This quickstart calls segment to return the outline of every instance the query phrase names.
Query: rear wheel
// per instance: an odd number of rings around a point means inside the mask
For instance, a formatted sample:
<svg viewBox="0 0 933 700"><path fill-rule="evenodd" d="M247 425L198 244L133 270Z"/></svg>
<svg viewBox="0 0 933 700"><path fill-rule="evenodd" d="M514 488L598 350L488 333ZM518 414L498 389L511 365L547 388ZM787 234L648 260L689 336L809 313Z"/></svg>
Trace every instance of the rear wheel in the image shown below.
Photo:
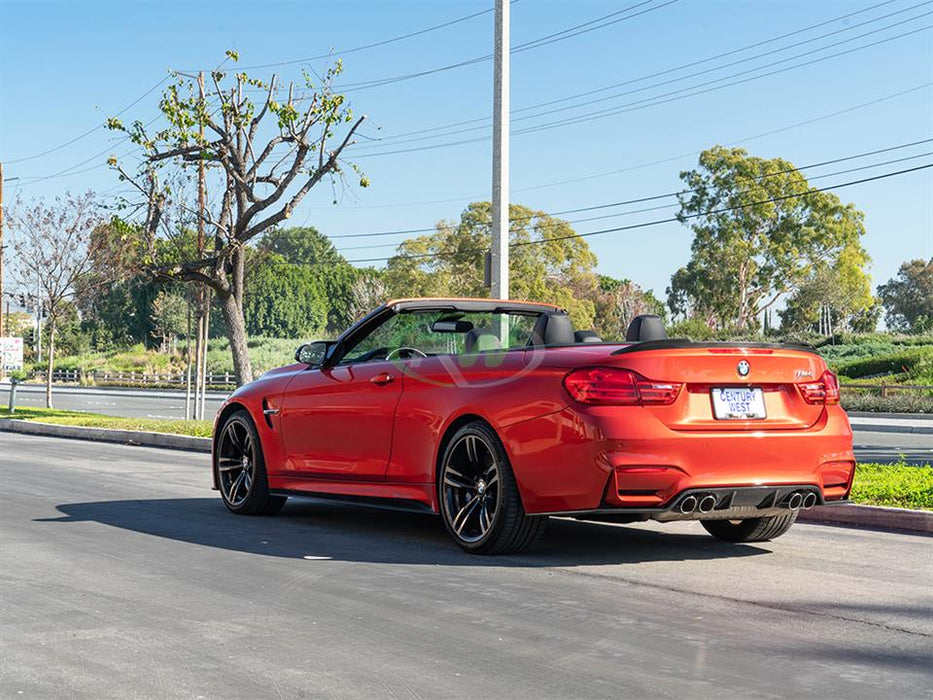
<svg viewBox="0 0 933 700"><path fill-rule="evenodd" d="M540 516L527 516L523 509L514 477L505 451L494 431L483 422L475 421L460 428L449 442L443 456L438 482L438 493L441 513L446 529L461 548L471 553L502 554L522 551L539 540L546 526L547 518Z"/></svg>
<svg viewBox="0 0 933 700"><path fill-rule="evenodd" d="M233 513L247 515L270 515L280 511L288 497L273 495L269 492L268 483L260 439L248 412L241 409L230 415L221 426L214 454L214 469L217 484L226 507Z"/></svg>
<svg viewBox="0 0 933 700"><path fill-rule="evenodd" d="M765 517L740 520L701 520L701 525L712 535L721 540L732 542L757 542L770 540L778 537L786 533L797 519L797 511L792 511L786 514Z"/></svg>

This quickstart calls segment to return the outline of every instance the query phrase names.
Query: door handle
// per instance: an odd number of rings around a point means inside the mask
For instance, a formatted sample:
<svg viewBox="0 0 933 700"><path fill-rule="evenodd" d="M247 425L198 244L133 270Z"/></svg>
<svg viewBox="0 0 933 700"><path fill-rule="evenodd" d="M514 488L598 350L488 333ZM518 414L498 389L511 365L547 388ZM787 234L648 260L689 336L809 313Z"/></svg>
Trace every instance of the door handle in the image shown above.
<svg viewBox="0 0 933 700"><path fill-rule="evenodd" d="M393 375L387 372L383 372L371 378L370 381L374 384L381 386L387 385L393 382L395 378Z"/></svg>

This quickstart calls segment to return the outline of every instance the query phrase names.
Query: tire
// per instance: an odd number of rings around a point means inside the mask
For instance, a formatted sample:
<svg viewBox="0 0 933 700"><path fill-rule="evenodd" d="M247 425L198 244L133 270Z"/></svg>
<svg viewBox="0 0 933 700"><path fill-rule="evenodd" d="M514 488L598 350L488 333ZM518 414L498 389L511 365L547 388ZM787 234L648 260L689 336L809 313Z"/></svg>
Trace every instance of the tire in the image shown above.
<svg viewBox="0 0 933 700"><path fill-rule="evenodd" d="M536 543L542 537L547 521L547 516L526 516L511 467L501 442L493 430L484 422L475 421L461 427L449 441L442 457L437 483L440 513L446 529L457 544L467 552L478 554L503 554L521 552Z"/></svg>
<svg viewBox="0 0 933 700"><path fill-rule="evenodd" d="M223 503L232 512L239 515L271 515L277 513L287 501L287 497L270 494L260 438L248 411L239 409L226 419L219 431L213 458L213 470Z"/></svg>
<svg viewBox="0 0 933 700"><path fill-rule="evenodd" d="M735 521L725 520L701 520L701 525L706 529L708 533L721 540L731 542L759 542L774 539L786 533L797 519L798 511L793 511L783 515L772 516Z"/></svg>

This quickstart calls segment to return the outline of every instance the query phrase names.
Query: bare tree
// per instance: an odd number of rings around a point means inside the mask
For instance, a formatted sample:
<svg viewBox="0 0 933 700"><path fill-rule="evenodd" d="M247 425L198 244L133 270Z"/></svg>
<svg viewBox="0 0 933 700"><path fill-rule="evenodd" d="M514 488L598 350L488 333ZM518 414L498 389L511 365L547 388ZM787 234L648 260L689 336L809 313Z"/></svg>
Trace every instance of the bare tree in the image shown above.
<svg viewBox="0 0 933 700"><path fill-rule="evenodd" d="M348 311L349 317L354 321L359 320L379 305L388 299L388 288L382 275L373 270L363 270L352 283L351 292L351 299Z"/></svg>
<svg viewBox="0 0 933 700"><path fill-rule="evenodd" d="M48 367L46 375L46 406L52 408L52 374L54 369L56 329L67 302L92 285L105 283L106 279L100 275L91 280L90 274L94 266L96 238L92 233L104 223L94 193L89 192L79 196L65 195L48 205L41 199L27 204L18 199L7 212L11 229L15 279L25 291L38 290L41 304L47 312L46 334Z"/></svg>
<svg viewBox="0 0 933 700"><path fill-rule="evenodd" d="M315 84L307 73L302 84L291 82L280 88L275 75L267 82L248 77L245 72L230 74L216 69L210 76L212 87L207 92L195 77L176 73L174 82L165 92L159 108L168 126L152 134L138 121L127 127L117 119L108 120L109 128L126 132L145 151L141 167L132 174L113 158L109 161L123 179L133 185L139 196L127 203L142 235L141 269L161 279L201 284L213 290L224 318L237 380L241 384L252 380L243 312L246 244L256 236L288 219L310 190L327 178L333 187L343 183L347 168L358 174L361 187L369 183L354 165L340 159L365 117L355 118L343 97L331 88L342 67L339 61ZM190 217L206 231L212 242L166 260L156 241L172 240L190 229ZM207 167L207 201L202 208L190 205L190 185L198 165ZM257 105L249 95L263 94ZM237 54L228 51L228 60L237 61Z"/></svg>

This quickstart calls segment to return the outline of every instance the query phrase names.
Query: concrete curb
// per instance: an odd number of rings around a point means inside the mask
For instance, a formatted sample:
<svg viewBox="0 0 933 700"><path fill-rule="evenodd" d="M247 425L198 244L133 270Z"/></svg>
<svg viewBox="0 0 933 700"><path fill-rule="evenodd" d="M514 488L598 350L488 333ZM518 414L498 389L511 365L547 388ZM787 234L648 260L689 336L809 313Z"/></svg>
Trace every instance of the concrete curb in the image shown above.
<svg viewBox="0 0 933 700"><path fill-rule="evenodd" d="M933 423L933 414L927 413L882 412L860 411L847 411L847 415L851 418L870 418L893 419L925 420Z"/></svg>
<svg viewBox="0 0 933 700"><path fill-rule="evenodd" d="M908 531L918 533L933 533L933 511L925 511L865 505L845 505L816 507L799 513L798 520L802 522L822 523Z"/></svg>
<svg viewBox="0 0 933 700"><path fill-rule="evenodd" d="M858 430L864 432L879 432L890 433L913 434L929 434L933 435L933 426L908 426L890 425L860 422L858 419L850 419L850 424L853 430Z"/></svg>
<svg viewBox="0 0 933 700"><path fill-rule="evenodd" d="M0 430L25 434L87 440L120 444L173 449L204 453L211 453L211 439L207 438L151 432L63 425L45 423L15 419L5 418L0 420Z"/></svg>

